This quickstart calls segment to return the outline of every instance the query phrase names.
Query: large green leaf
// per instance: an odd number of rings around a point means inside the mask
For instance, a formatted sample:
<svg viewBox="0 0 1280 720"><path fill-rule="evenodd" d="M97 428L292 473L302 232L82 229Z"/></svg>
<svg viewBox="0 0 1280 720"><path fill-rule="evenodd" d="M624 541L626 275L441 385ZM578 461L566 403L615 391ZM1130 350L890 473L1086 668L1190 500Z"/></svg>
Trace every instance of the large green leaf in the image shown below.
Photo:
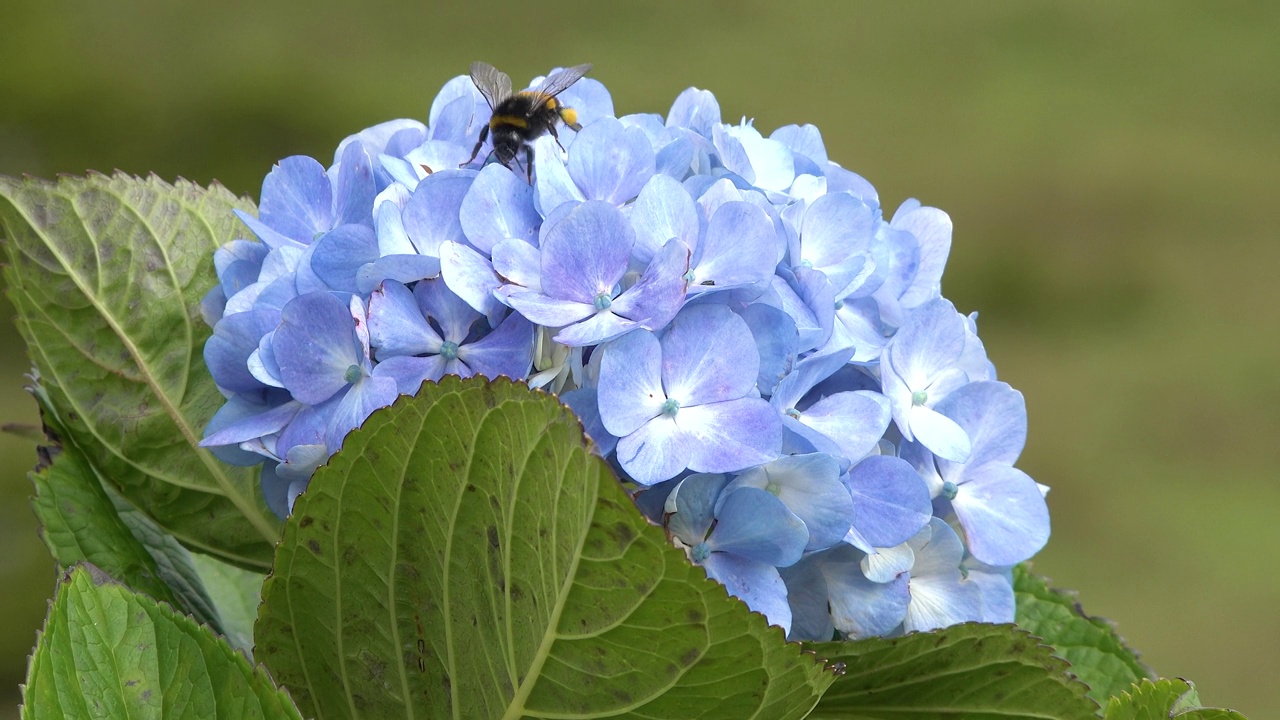
<svg viewBox="0 0 1280 720"><path fill-rule="evenodd" d="M1105 720L1246 720L1244 715L1232 710L1202 707L1196 690L1192 684L1182 679L1162 679L1155 681L1144 679L1127 690L1112 698L1106 707Z"/></svg>
<svg viewBox="0 0 1280 720"><path fill-rule="evenodd" d="M579 422L555 398L510 382L449 377L374 414L315 477L295 506L264 589L255 635L257 656L292 693L306 713L322 718L455 718L616 717L786 720L803 717L834 677L818 658L784 642L783 633L725 592L643 519L602 460L589 452Z"/></svg>
<svg viewBox="0 0 1280 720"><path fill-rule="evenodd" d="M1095 718L1098 706L1085 696L1086 687L1066 673L1066 663L1050 654L1052 649L1038 644L1036 639L1014 626L968 623L926 633L913 633L900 638L805 644L819 655L845 664L845 670L823 697L810 718L837 720L934 720L938 718L972 718L1044 720L1082 720Z"/></svg>
<svg viewBox="0 0 1280 720"><path fill-rule="evenodd" d="M1101 705L1142 679L1155 677L1154 673L1138 659L1137 653L1127 647L1110 622L1104 619L1088 616L1076 600L1074 593L1051 589L1046 579L1031 573L1026 567L1020 566L1014 569L1017 624L1054 647L1054 654L1070 662L1072 673L1090 687L1089 696Z"/></svg>
<svg viewBox="0 0 1280 720"><path fill-rule="evenodd" d="M210 332L198 315L198 301L214 283L213 250L243 232L231 210L252 207L218 186L206 190L183 180L171 186L155 178L92 175L49 180L0 178L0 224L9 260L5 275L8 293L18 313L17 323L52 403L65 423L64 445L77 447L99 475L116 485L124 496L188 546L247 567L267 567L279 526L263 503L254 471L226 466L197 445L205 424L223 401L204 366L201 349Z"/></svg>
<svg viewBox="0 0 1280 720"><path fill-rule="evenodd" d="M220 720L301 718L287 695L278 689L262 669L253 667L247 658L191 619L111 581L104 573L90 566L80 566L69 572L60 585L29 666L22 715L29 720L76 718L134 718Z"/></svg>

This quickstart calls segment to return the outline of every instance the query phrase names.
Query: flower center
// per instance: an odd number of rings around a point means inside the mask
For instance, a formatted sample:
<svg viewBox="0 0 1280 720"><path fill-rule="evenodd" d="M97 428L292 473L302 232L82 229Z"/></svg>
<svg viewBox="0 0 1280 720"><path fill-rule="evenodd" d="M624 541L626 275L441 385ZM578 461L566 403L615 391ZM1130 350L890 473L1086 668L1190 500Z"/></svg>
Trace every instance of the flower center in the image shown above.
<svg viewBox="0 0 1280 720"><path fill-rule="evenodd" d="M346 370L344 374L344 381L349 384L355 383L361 378L362 374L361 368L355 364L351 364Z"/></svg>
<svg viewBox="0 0 1280 720"><path fill-rule="evenodd" d="M774 481L769 481L771 482L767 483L764 489L774 495L779 496L783 487L778 483Z"/></svg>
<svg viewBox="0 0 1280 720"><path fill-rule="evenodd" d="M695 275L693 269L691 267L682 277L687 283L691 283L695 280Z"/></svg>
<svg viewBox="0 0 1280 720"><path fill-rule="evenodd" d="M801 413L797 409L793 408L790 408L785 411L785 415L792 418L797 420L801 417Z"/></svg>
<svg viewBox="0 0 1280 720"><path fill-rule="evenodd" d="M914 406L922 406L928 401L928 394L923 390L918 390L912 394L911 400Z"/></svg>
<svg viewBox="0 0 1280 720"><path fill-rule="evenodd" d="M597 311L601 311L609 309L611 305L612 299L608 293L602 292L595 297L593 304Z"/></svg>
<svg viewBox="0 0 1280 720"><path fill-rule="evenodd" d="M958 486L954 483L950 481L945 481L942 486L941 494L948 500L952 500L958 495Z"/></svg>
<svg viewBox="0 0 1280 720"><path fill-rule="evenodd" d="M834 308L838 311L843 308L844 304L843 300L837 300L834 304Z"/></svg>
<svg viewBox="0 0 1280 720"><path fill-rule="evenodd" d="M447 360L451 361L457 358L459 350L458 344L452 341L445 341L441 346L439 354Z"/></svg>
<svg viewBox="0 0 1280 720"><path fill-rule="evenodd" d="M691 559L696 563L700 563L706 560L712 552L710 550L705 542L702 542L695 545L690 551Z"/></svg>
<svg viewBox="0 0 1280 720"><path fill-rule="evenodd" d="M678 401L672 398L668 398L661 406L661 413L668 416L674 417L680 408L680 405Z"/></svg>
<svg viewBox="0 0 1280 720"><path fill-rule="evenodd" d="M813 264L810 260L804 259L799 264L799 266L804 268L811 269L813 268Z"/></svg>

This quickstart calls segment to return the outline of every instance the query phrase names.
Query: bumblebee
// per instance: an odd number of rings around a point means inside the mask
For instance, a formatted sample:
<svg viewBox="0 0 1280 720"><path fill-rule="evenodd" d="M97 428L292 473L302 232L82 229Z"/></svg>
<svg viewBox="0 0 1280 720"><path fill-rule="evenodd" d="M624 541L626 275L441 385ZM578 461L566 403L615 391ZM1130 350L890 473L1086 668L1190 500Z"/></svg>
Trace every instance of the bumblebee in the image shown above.
<svg viewBox="0 0 1280 720"><path fill-rule="evenodd" d="M470 66L470 77L491 108L492 114L488 124L483 127L470 159L463 166L470 164L476 157L487 138L492 134L493 146L492 154L507 168L523 146L528 180L532 184L532 141L549 132L560 146L555 124L561 122L575 130L581 130L575 110L560 103L556 97L584 76L591 68L591 64L584 64L561 70L547 77L537 88L512 94L511 78L487 63L476 61Z"/></svg>

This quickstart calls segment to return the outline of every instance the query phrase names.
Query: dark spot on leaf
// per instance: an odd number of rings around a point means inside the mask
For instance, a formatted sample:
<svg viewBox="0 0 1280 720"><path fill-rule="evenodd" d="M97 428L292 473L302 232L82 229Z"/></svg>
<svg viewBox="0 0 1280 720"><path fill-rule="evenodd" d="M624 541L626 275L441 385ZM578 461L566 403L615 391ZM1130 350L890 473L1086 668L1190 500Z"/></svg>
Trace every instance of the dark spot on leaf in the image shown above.
<svg viewBox="0 0 1280 720"><path fill-rule="evenodd" d="M680 656L679 661L681 667L687 668L693 665L697 660L700 655L699 651L696 647L692 647Z"/></svg>
<svg viewBox="0 0 1280 720"><path fill-rule="evenodd" d="M314 516L304 516L298 520L298 528L305 528L310 526L314 521Z"/></svg>
<svg viewBox="0 0 1280 720"><path fill-rule="evenodd" d="M705 616L701 610L697 608L689 608L686 612L686 617L687 621L694 624L698 624L704 622Z"/></svg>
<svg viewBox="0 0 1280 720"><path fill-rule="evenodd" d="M343 552L343 563L349 566L353 564L360 558L360 551L358 547L354 545L348 545Z"/></svg>
<svg viewBox="0 0 1280 720"><path fill-rule="evenodd" d="M311 552L316 555L321 555L321 547L317 540L313 538L307 540L306 545Z"/></svg>
<svg viewBox="0 0 1280 720"><path fill-rule="evenodd" d="M466 492L471 493L476 492L477 488L474 484L468 484L464 487Z"/></svg>
<svg viewBox="0 0 1280 720"><path fill-rule="evenodd" d="M500 547L500 541L497 528L491 525L486 528L488 540L491 547L496 548Z"/></svg>
<svg viewBox="0 0 1280 720"><path fill-rule="evenodd" d="M518 584L514 583L511 585L511 589L510 593L511 597L514 601L519 601L523 599L524 594L522 588Z"/></svg>
<svg viewBox="0 0 1280 720"><path fill-rule="evenodd" d="M610 692L611 695L622 704L631 704L633 701L633 697L626 690L619 688L613 688Z"/></svg>

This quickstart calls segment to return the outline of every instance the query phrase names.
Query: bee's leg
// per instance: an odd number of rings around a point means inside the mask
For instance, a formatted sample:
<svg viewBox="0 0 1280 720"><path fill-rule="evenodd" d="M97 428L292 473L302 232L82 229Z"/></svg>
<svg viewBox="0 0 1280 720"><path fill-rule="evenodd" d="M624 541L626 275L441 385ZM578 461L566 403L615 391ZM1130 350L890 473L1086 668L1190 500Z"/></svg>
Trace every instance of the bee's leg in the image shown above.
<svg viewBox="0 0 1280 720"><path fill-rule="evenodd" d="M565 149L561 143L558 137L554 124L549 127L550 134L556 142L562 152L565 152Z"/></svg>
<svg viewBox="0 0 1280 720"><path fill-rule="evenodd" d="M489 133L489 125L482 126L478 142L474 145L472 156L465 162L458 167L463 167L470 164L474 160L487 138Z"/></svg>
<svg viewBox="0 0 1280 720"><path fill-rule="evenodd" d="M530 185L532 185L533 155L533 151L531 145L527 144L525 146L525 161L527 173L527 180Z"/></svg>

